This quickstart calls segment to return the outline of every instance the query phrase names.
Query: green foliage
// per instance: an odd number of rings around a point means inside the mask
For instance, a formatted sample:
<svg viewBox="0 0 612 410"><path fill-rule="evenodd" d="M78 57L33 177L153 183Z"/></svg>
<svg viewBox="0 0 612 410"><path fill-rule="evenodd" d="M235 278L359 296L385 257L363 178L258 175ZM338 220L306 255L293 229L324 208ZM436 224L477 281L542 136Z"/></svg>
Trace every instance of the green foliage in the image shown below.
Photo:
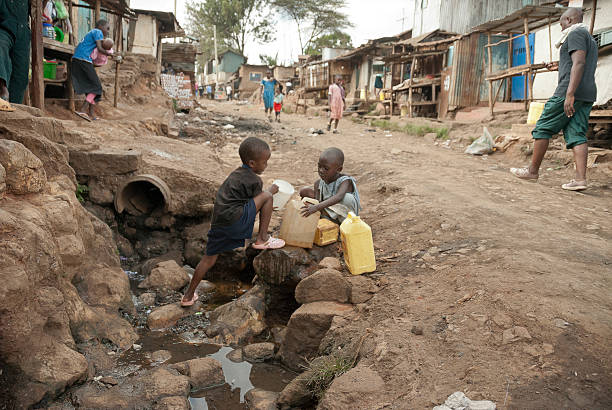
<svg viewBox="0 0 612 410"><path fill-rule="evenodd" d="M309 390L313 396L320 400L329 386L335 378L345 373L353 367L353 360L340 356L331 355L320 358L309 364L309 369L314 371L307 381L307 385Z"/></svg>
<svg viewBox="0 0 612 410"><path fill-rule="evenodd" d="M314 41L324 35L341 31L352 26L347 15L339 10L347 6L346 0L271 0L273 5L277 7L283 14L292 20L295 21L302 55L310 48L314 48Z"/></svg>
<svg viewBox="0 0 612 410"><path fill-rule="evenodd" d="M232 48L244 54L246 41L253 39L261 43L268 42L274 40L273 21L271 15L270 0L192 0L187 3L188 27L192 35L200 40L200 47L203 55L210 56L214 55L213 28L216 24L218 46Z"/></svg>
<svg viewBox="0 0 612 410"><path fill-rule="evenodd" d="M439 128L426 125L420 125L410 124L402 125L386 120L375 120L371 122L372 127L373 126L388 130L400 132L404 132L411 135L422 136L429 133L436 133L436 138L445 140L449 138L448 128L444 127Z"/></svg>
<svg viewBox="0 0 612 410"><path fill-rule="evenodd" d="M275 56L268 55L264 54L260 54L259 57L262 63L271 67L278 65L278 51Z"/></svg>
<svg viewBox="0 0 612 410"><path fill-rule="evenodd" d="M77 182L77 188L75 194L79 202L83 203L88 196L89 190L88 186L86 185L78 184Z"/></svg>
<svg viewBox="0 0 612 410"><path fill-rule="evenodd" d="M312 55L317 55L322 53L322 49L327 47L330 48L341 48L348 49L353 48L352 40L349 34L338 30L336 30L330 33L321 35L312 42L310 46L309 45L305 51L305 54Z"/></svg>

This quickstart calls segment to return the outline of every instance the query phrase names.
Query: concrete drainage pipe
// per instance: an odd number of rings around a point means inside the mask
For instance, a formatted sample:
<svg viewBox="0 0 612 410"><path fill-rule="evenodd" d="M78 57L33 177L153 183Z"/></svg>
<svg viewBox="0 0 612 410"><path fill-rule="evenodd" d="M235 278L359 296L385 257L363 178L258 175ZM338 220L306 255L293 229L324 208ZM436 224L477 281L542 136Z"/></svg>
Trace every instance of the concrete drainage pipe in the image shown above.
<svg viewBox="0 0 612 410"><path fill-rule="evenodd" d="M117 212L121 214L124 210L132 215L147 215L157 209L161 209L165 213L172 211L171 196L170 190L164 181L154 175L145 174L132 177L123 183L119 188L115 196L114 205Z"/></svg>

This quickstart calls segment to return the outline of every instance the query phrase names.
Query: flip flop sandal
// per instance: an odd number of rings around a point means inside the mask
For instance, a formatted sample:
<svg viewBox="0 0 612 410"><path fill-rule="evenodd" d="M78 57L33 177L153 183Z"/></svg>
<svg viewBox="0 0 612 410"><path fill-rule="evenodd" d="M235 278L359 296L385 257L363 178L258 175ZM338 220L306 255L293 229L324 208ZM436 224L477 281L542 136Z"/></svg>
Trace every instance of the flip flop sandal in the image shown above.
<svg viewBox="0 0 612 410"><path fill-rule="evenodd" d="M568 183L562 185L562 189L570 191L579 191L587 189L587 186L586 181L580 181L572 180Z"/></svg>
<svg viewBox="0 0 612 410"><path fill-rule="evenodd" d="M285 246L285 241L281 239L270 236L268 240L265 243L261 244L252 244L252 248L260 250L271 249L279 249Z"/></svg>
<svg viewBox="0 0 612 410"><path fill-rule="evenodd" d="M11 112L15 111L15 108L11 106L9 102L2 99L0 99L0 111Z"/></svg>
<svg viewBox="0 0 612 410"><path fill-rule="evenodd" d="M198 299L199 299L199 295L195 292L194 291L194 295L192 299L188 301L183 301L181 298L181 306L184 307L188 307L193 306Z"/></svg>
<svg viewBox="0 0 612 410"><path fill-rule="evenodd" d="M92 121L90 117L86 113L82 112L75 112L76 115L89 122L91 122Z"/></svg>
<svg viewBox="0 0 612 410"><path fill-rule="evenodd" d="M512 174L521 179L532 181L537 181L539 177L538 175L534 175L529 172L528 168L511 168L510 171Z"/></svg>

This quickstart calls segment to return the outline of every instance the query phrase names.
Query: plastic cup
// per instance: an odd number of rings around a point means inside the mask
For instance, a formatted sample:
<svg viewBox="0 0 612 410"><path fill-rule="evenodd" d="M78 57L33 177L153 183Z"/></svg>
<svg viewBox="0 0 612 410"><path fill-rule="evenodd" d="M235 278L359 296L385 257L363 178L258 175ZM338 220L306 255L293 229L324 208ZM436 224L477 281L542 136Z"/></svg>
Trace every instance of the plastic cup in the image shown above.
<svg viewBox="0 0 612 410"><path fill-rule="evenodd" d="M294 187L289 183L283 180L276 180L272 183L279 187L279 191L273 196L273 207L278 210L282 209L286 204L295 192Z"/></svg>

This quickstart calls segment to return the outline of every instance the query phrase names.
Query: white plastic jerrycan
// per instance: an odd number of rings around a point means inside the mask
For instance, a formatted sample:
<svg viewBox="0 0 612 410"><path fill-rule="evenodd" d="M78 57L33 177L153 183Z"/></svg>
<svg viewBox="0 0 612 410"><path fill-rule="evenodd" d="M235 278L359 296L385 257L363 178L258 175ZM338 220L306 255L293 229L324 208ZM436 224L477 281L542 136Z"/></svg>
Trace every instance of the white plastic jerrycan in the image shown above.
<svg viewBox="0 0 612 410"><path fill-rule="evenodd" d="M315 204L319 203L315 199L307 198L300 200L292 200L287 204L280 230L279 237L284 240L287 245L295 246L305 248L312 248L315 237L318 221L320 218L320 212L316 212L307 217L303 217L300 212L303 205Z"/></svg>
<svg viewBox="0 0 612 410"><path fill-rule="evenodd" d="M295 191L294 187L286 181L282 180L276 180L272 183L278 186L279 190L273 197L273 206L276 210L280 210L284 207Z"/></svg>

